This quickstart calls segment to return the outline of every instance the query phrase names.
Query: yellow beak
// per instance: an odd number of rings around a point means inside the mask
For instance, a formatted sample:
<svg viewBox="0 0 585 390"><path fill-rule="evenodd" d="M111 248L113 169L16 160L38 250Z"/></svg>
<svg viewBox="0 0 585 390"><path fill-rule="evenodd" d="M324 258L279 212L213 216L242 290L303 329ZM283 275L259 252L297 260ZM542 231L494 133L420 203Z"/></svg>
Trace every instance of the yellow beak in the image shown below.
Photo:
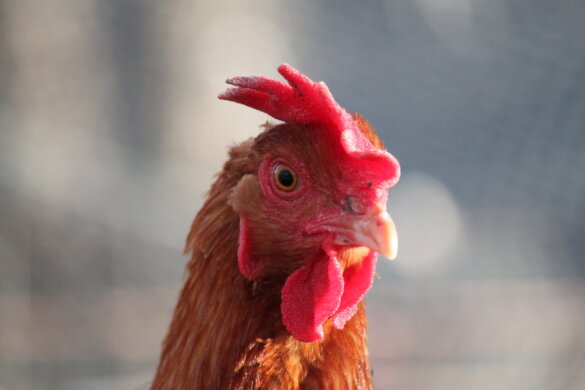
<svg viewBox="0 0 585 390"><path fill-rule="evenodd" d="M381 253L392 260L396 258L398 246L398 239L395 225L392 219L386 210L385 205L375 204L359 213L353 212L344 212L335 217L314 225L312 231L327 231L335 234L333 239L333 243L340 246L363 246Z"/></svg>

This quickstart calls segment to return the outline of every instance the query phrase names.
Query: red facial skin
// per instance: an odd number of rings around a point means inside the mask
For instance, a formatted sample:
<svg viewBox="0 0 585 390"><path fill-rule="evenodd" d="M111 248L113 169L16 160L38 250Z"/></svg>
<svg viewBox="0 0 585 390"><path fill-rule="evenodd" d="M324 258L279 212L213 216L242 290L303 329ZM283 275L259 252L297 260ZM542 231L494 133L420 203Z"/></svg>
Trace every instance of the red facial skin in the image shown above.
<svg viewBox="0 0 585 390"><path fill-rule="evenodd" d="M357 305L371 286L375 269L377 254L371 250L364 256L361 262L348 266L340 264L337 257L338 251L354 246L350 243L339 245L339 237L344 232L336 227L336 221L343 221L364 213L375 204L385 204L388 190L382 187L383 182L353 180L352 184L342 170L351 162L342 163L341 156L332 156L338 164L330 164L329 174L325 174L319 170L309 169L301 159L283 153L277 156L269 154L264 157L257 174L263 197L264 205L262 225L274 225L288 241L291 247L304 248L301 263L287 278L282 290L281 310L283 323L292 335L300 341L311 342L323 338L323 322L332 317L334 326L341 329L356 311ZM239 267L243 275L250 279L256 279L261 270L263 259L274 255L255 255L253 241L249 236L255 229L251 229L247 214L240 215L240 228ZM286 164L299 178L296 188L289 192L281 190L276 183L274 169L279 164ZM261 223L254 220L254 215L249 215L253 226ZM347 205L347 199L352 199L352 205ZM257 242L256 247L263 244Z"/></svg>

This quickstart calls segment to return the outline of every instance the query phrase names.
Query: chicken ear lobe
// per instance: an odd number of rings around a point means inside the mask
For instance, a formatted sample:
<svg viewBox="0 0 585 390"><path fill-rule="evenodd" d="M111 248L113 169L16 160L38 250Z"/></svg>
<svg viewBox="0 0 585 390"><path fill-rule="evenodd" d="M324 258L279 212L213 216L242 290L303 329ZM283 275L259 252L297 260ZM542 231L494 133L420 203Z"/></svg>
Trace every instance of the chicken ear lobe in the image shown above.
<svg viewBox="0 0 585 390"><path fill-rule="evenodd" d="M248 223L245 217L241 215L240 218L239 230L238 249L237 254L239 271L246 277L251 280L254 280L257 271L259 267L259 262L257 259L253 259L250 253L250 236Z"/></svg>

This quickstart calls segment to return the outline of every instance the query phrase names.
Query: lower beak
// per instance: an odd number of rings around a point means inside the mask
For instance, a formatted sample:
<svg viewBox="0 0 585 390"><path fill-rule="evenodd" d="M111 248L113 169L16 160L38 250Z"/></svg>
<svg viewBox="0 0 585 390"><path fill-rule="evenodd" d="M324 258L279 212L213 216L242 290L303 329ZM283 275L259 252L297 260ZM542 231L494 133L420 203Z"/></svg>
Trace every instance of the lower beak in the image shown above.
<svg viewBox="0 0 585 390"><path fill-rule="evenodd" d="M388 258L392 260L396 258L398 246L398 240L395 225L393 221L383 205L374 205L374 207L369 207L364 214L355 214L343 213L333 220L329 220L320 228L335 234L333 243L342 246L364 246L383 254Z"/></svg>

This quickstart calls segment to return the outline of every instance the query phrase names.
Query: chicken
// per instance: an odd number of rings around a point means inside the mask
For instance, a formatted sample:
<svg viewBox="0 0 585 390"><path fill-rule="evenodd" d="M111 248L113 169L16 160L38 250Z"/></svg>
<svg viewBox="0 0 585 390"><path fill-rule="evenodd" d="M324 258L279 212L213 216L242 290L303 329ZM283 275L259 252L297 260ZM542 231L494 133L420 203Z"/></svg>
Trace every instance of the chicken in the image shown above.
<svg viewBox="0 0 585 390"><path fill-rule="evenodd" d="M399 179L400 168L396 159L388 153L370 125L358 114L351 115L338 105L323 82L314 82L285 63L277 69L289 84L263 77L235 77L226 81L233 86L218 98L243 104L266 113L284 123L276 125L267 124L260 135L232 148L228 159L209 192L208 197L194 221L187 239L186 253L192 253L185 282L165 341L152 389L289 389L304 388L335 389L372 388L366 341L366 318L363 297L372 284L378 251L391 258L396 256L397 238L394 224L386 210L388 191Z"/></svg>

